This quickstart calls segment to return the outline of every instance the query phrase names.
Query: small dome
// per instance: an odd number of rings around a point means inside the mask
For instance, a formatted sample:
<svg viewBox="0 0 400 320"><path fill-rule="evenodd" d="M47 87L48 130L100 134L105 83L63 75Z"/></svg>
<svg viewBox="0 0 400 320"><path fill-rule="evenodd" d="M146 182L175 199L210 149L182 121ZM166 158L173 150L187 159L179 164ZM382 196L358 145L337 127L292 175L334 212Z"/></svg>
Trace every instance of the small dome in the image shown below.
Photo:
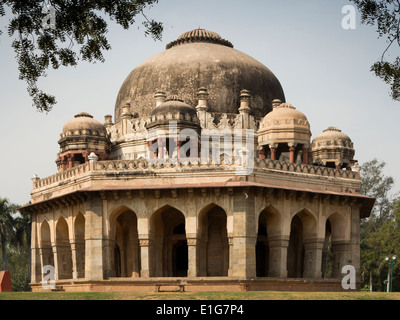
<svg viewBox="0 0 400 320"><path fill-rule="evenodd" d="M166 99L165 102L156 107L153 111L152 109L151 115L163 114L165 115L168 113L174 114L175 113L186 114L190 114L191 116L196 115L197 117L197 113L195 108L185 103L184 102L183 100L176 96L173 96L173 97Z"/></svg>
<svg viewBox="0 0 400 320"><path fill-rule="evenodd" d="M274 106L273 111L269 113L263 118L259 132L259 143L262 145L278 143L297 143L307 145L309 145L311 136L310 125L306 116L292 105L288 103L278 103L275 99L273 105Z"/></svg>
<svg viewBox="0 0 400 320"><path fill-rule="evenodd" d="M335 127L331 126L332 127L329 127L325 130L321 134L314 138L313 142L313 146L318 147L318 146L339 144L338 143L340 142L343 146L346 146L352 148L353 144L351 140L348 135L344 134L341 130Z"/></svg>
<svg viewBox="0 0 400 320"><path fill-rule="evenodd" d="M344 134L341 130L335 127L330 127L325 130L312 141L311 155L313 164L320 164L327 165L331 164L331 166L335 165L335 167L347 167L352 164L355 152L353 144L351 140L348 135Z"/></svg>
<svg viewBox="0 0 400 320"><path fill-rule="evenodd" d="M176 129L179 131L186 128L191 128L200 131L200 122L197 116L197 112L195 108L185 103L182 99L177 96L173 96L156 106L156 108L152 110L150 117L148 119L146 126L148 130L157 128L161 128L164 130L168 130L169 126L172 125L172 122L176 122Z"/></svg>
<svg viewBox="0 0 400 320"><path fill-rule="evenodd" d="M63 129L63 133L66 133L76 135L95 135L106 136L107 132L105 126L101 123L93 118L93 116L85 112L83 112L78 114L71 120L64 125Z"/></svg>

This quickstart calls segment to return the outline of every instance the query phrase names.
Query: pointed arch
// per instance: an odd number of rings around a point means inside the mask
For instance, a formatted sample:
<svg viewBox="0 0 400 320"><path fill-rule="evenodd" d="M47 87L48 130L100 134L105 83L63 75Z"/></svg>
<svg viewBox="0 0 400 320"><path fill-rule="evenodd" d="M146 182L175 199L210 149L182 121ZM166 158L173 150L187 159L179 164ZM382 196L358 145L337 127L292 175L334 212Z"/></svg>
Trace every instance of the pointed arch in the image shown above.
<svg viewBox="0 0 400 320"><path fill-rule="evenodd" d="M162 277L168 276L179 277L186 277L188 270L188 249L186 235L185 215L178 209L170 205L166 204L154 212L150 218L150 237L152 244L150 248L151 255L152 261L151 259L150 275Z"/></svg>
<svg viewBox="0 0 400 320"><path fill-rule="evenodd" d="M203 276L227 276L229 267L229 247L227 227L227 215L224 209L214 203L211 203L203 208L198 215L199 237L201 245L199 249L199 274Z"/></svg>
<svg viewBox="0 0 400 320"><path fill-rule="evenodd" d="M305 242L310 239L317 238L317 220L311 211L305 208L303 208L296 212L292 217L290 229L289 244L287 254L287 269L289 278L302 278L305 266Z"/></svg>
<svg viewBox="0 0 400 320"><path fill-rule="evenodd" d="M85 219L84 214L80 213L75 217L74 222L75 249L74 256L76 268L76 278L85 278Z"/></svg>
<svg viewBox="0 0 400 320"><path fill-rule="evenodd" d="M281 233L281 223L282 217L279 211L272 205L269 205L261 211L258 217L257 238L255 251L256 253L256 277L267 277L269 270L269 241L268 237L277 235Z"/></svg>
<svg viewBox="0 0 400 320"><path fill-rule="evenodd" d="M41 257L41 261L42 271L44 266L49 265L54 267L55 266L54 261L54 256L51 243L51 235L50 226L47 220L45 219L44 219L40 227L40 245Z"/></svg>
<svg viewBox="0 0 400 320"><path fill-rule="evenodd" d="M137 216L135 212L125 205L121 205L112 211L109 218L109 223L110 229L109 233L110 241L110 251L109 251L111 266L111 275L118 277L139 277L140 269L140 252L138 236L137 220Z"/></svg>
<svg viewBox="0 0 400 320"><path fill-rule="evenodd" d="M61 215L57 222L56 227L56 247L57 257L58 279L72 279L72 251L70 242L69 237L69 227L66 219Z"/></svg>
<svg viewBox="0 0 400 320"><path fill-rule="evenodd" d="M342 249L342 245L346 238L346 222L345 218L342 214L337 211L333 211L326 219L325 240L322 256L322 262L321 266L322 272L325 278L334 278L340 276L341 272Z"/></svg>

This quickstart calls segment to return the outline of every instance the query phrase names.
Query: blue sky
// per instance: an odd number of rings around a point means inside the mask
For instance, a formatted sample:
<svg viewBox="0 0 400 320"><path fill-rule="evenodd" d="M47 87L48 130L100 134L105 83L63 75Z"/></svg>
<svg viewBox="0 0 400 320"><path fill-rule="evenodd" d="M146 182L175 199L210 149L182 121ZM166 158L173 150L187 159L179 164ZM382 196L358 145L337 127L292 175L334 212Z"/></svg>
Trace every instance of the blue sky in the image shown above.
<svg viewBox="0 0 400 320"><path fill-rule="evenodd" d="M267 66L279 79L285 92L286 100L307 116L314 137L330 126L336 126L352 138L356 151L356 158L361 164L374 158L385 161L387 165L385 173L395 178L396 191L400 191L399 140L400 103L392 101L389 95L389 87L373 75L369 70L374 61L379 59L386 46L384 39L378 39L374 27L361 25L358 13L355 30L343 30L342 25L342 7L351 3L343 0L271 0L267 1L253 0L244 1L228 0L161 0L146 14L152 18L161 20L165 27L162 42L145 37L140 22L128 31L110 22L108 35L112 50L104 54L107 62L94 64L82 62L75 68L62 68L56 71L49 70L47 77L40 81L40 88L56 96L58 103L49 114L37 112L28 96L25 83L18 79L17 64L6 32L0 37L0 103L2 114L0 118L0 195L22 205L29 201L33 174L45 177L56 173L55 159L59 148L57 143L64 124L76 114L83 111L88 112L102 123L106 114L113 114L116 97L122 83L133 68L148 58L164 50L167 43L176 39L180 34L199 27L214 31L233 43L236 49L245 52ZM0 26L3 31L9 17L0 19Z"/></svg>

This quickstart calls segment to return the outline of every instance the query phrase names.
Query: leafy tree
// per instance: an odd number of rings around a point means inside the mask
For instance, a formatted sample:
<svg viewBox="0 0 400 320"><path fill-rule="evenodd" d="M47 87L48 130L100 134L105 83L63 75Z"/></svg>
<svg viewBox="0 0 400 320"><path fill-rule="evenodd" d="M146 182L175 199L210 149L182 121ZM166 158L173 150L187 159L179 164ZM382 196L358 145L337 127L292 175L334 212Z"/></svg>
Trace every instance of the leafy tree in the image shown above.
<svg viewBox="0 0 400 320"><path fill-rule="evenodd" d="M361 22L367 25L376 26L379 38L385 38L388 44L386 48L383 52L380 60L375 62L371 67L371 71L375 73L375 75L385 81L391 88L391 96L393 100L400 101L400 58L395 50L395 58L390 61L386 60L392 47L396 47L400 45L400 1L396 0L349 0L356 4L361 14Z"/></svg>
<svg viewBox="0 0 400 320"><path fill-rule="evenodd" d="M16 211L17 207L15 204L10 203L8 199L4 198L0 198L0 244L2 251L3 270L7 270L7 264L6 247L10 240L14 240L15 238L14 220L12 216Z"/></svg>
<svg viewBox="0 0 400 320"><path fill-rule="evenodd" d="M392 177L384 175L385 162L380 162L375 159L365 163L361 167L361 175L362 185L361 192L376 199L375 205L370 217L361 222L360 242L361 250L361 265L363 280L364 284L369 286L371 290L376 289L384 291L383 282L387 274L387 264L384 259L386 255L395 253L394 246L396 246L395 238L400 229L396 229L395 225L400 222L400 200L391 195L390 192L395 182ZM400 242L396 244L400 248Z"/></svg>
<svg viewBox="0 0 400 320"><path fill-rule="evenodd" d="M28 93L32 98L33 104L38 110L48 112L56 103L55 97L46 93L39 89L37 83L40 77L45 77L49 68L57 69L61 66L76 66L79 60L91 62L104 61L103 52L112 49L106 36L108 32L106 18L114 21L125 29L129 29L136 21L138 17L142 16L145 35L157 39L161 39L163 24L145 16L144 10L154 5L159 0L120 0L116 1L98 0L54 0L42 1L1 0L0 5L0 16L4 16L8 6L13 16L8 25L8 35L14 38L12 45L16 54L19 71L19 78L26 81Z"/></svg>

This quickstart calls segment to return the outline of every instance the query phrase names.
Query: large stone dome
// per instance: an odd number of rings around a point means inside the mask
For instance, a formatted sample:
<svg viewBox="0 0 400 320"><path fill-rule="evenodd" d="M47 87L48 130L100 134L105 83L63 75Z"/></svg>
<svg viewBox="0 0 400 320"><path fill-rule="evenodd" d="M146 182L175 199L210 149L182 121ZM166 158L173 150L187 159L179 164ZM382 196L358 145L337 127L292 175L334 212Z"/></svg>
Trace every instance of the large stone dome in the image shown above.
<svg viewBox="0 0 400 320"><path fill-rule="evenodd" d="M232 44L218 35L217 33L201 29L197 29L183 34L176 40L167 45L167 49L143 62L132 71L121 86L116 102L115 111L115 122L119 122L123 106L130 102L132 114L136 113L141 117L150 115L155 106L154 94L160 90L169 95L177 95L190 105L197 106L197 93L200 87L207 87L209 95L207 104L209 112L216 114L227 113L237 113L240 106L240 91L246 89L250 91L252 96L251 107L251 114L259 118L263 117L272 109L271 104L274 99L285 101L284 93L280 83L273 73L266 66L244 53L234 49Z"/></svg>

